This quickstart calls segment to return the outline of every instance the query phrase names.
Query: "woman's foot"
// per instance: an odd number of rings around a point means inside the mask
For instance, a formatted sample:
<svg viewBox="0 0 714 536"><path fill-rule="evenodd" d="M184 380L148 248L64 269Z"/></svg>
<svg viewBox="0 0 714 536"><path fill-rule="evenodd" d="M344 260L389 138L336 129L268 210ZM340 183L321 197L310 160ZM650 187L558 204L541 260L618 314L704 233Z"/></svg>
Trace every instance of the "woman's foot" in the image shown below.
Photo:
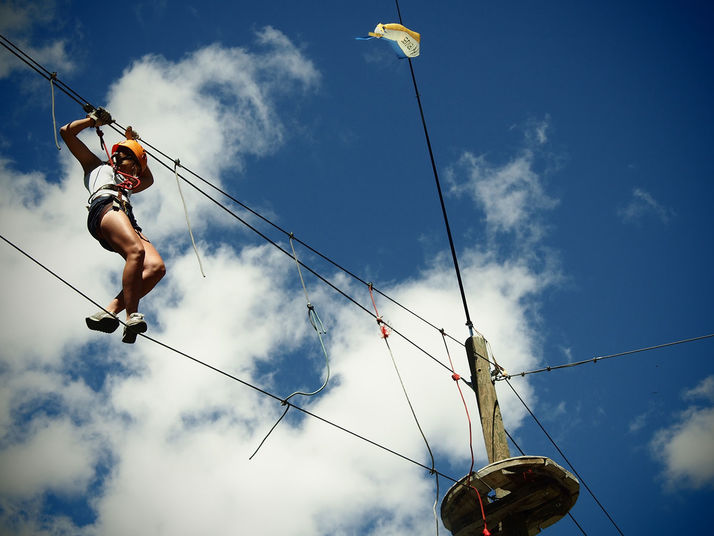
<svg viewBox="0 0 714 536"><path fill-rule="evenodd" d="M138 334L143 333L147 331L147 325L144 319L144 315L140 313L132 313L127 320L124 330L122 342L130 344L134 343Z"/></svg>
<svg viewBox="0 0 714 536"><path fill-rule="evenodd" d="M116 316L107 312L102 310L89 317L86 317L86 324L89 329L106 333L112 333L117 329L120 323Z"/></svg>

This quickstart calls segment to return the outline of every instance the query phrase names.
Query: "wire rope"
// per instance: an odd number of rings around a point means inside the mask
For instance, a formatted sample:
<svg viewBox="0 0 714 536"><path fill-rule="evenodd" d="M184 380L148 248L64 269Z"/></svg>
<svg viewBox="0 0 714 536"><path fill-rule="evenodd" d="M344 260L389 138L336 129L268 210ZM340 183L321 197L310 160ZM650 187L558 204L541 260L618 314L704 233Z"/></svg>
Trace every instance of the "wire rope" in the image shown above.
<svg viewBox="0 0 714 536"><path fill-rule="evenodd" d="M534 414L529 407L513 387L507 378L505 381L543 432L551 443L568 465L594 500L598 506L621 536L625 536L622 531L607 510L598 499L585 481L559 447L554 440Z"/></svg>
<svg viewBox="0 0 714 536"><path fill-rule="evenodd" d="M415 423L422 437L428 451L432 464L430 473L435 474L435 461L433 453L429 443L417 416L395 359L394 354L388 341L389 334L389 329L379 314L371 287L370 288L370 295L375 311L376 320L381 333L381 337L384 341L391 359L396 374ZM436 498L433 507L433 512L436 525L436 534L438 536L439 532L438 518L436 512L436 507L439 497L439 486L438 475L436 475Z"/></svg>
<svg viewBox="0 0 714 536"><path fill-rule="evenodd" d="M199 266L201 273L204 278L206 277L201 260L195 241L191 226L187 207L180 184L177 170L180 165L180 160L176 159L174 163L174 173L178 191L182 202L186 221L191 241Z"/></svg>
<svg viewBox="0 0 714 536"><path fill-rule="evenodd" d="M295 241L348 275L366 286L372 285L373 290L378 293L407 312L436 330L441 331L438 327L388 295L341 265L293 235ZM292 234L279 226L227 192L213 184L183 164L182 169L206 184L274 228L287 236ZM46 69L6 38L0 34L0 43L7 49L43 77L51 79L53 75ZM191 186L207 198L225 210L265 240L282 250L287 255L291 255L287 251L280 247L272 240L232 212L219 202L198 187L181 174L177 174L179 178ZM62 81L54 74L54 80L60 90L81 105L86 110L93 107L89 101L85 99ZM369 310L351 298L313 270L303 264L305 268L366 312L370 314ZM392 327L393 332L406 340L444 368L448 370L448 366L443 363L417 345L398 330ZM177 160L172 158L146 140L141 138L142 145L148 147L172 163ZM125 129L119 123L115 122L108 126L122 136ZM146 151L168 170L174 172L171 166L157 158L155 154ZM462 345L464 344L452 336L447 334L449 338Z"/></svg>
<svg viewBox="0 0 714 536"><path fill-rule="evenodd" d="M574 367L590 363L596 363L603 360L615 358L673 346L702 340L706 339L713 338L714 334L709 334L705 335L665 343L606 355L596 357L576 362L553 366L549 366L542 368L523 372L515 374L509 374L498 378L499 380L515 378L533 374Z"/></svg>
<svg viewBox="0 0 714 536"><path fill-rule="evenodd" d="M457 479L440 471L434 470L418 461L334 422L297 405L287 402L294 408L304 414L322 422L358 439L430 472L434 472L440 476L452 482L457 483ZM268 391L234 375L150 336L143 333L140 336L176 354L238 383L274 400L282 402L280 397ZM49 268L0 233L0 239L42 269L91 303L101 308L97 302ZM487 487L487 483L481 482Z"/></svg>
<svg viewBox="0 0 714 536"><path fill-rule="evenodd" d="M56 73L51 73L5 37L0 34L0 44L26 64L33 70L50 81L52 88L56 87L85 108L92 107L90 103L70 87L57 78ZM523 376L536 373L572 367L588 363L665 347L714 337L714 334L672 342L594 358L579 362L523 372L517 375ZM176 174L183 180L240 221L264 239L285 253L289 255L287 251L199 188L184 177ZM186 171L198 178L230 199L249 212L285 234L292 235L235 198L204 179L189 169L184 167ZM441 194L436 167L423 114L423 110L411 60L409 60L410 69L421 114L428 146L432 160L432 165L437 183L437 188ZM293 236L294 240L351 277L363 284L372 285L299 239ZM299 263L312 274L369 314L373 316L371 312L346 293L309 267L303 264ZM470 319L453 243L449 235L452 253L462 296L469 329L473 329ZM375 292L379 294L433 328L442 331L433 324L378 289L372 286ZM392 327L393 331L433 360L449 371L448 367L399 331ZM171 159L144 139L143 143L165 157ZM515 390L508 380L514 375L503 375L500 379L506 379L511 389ZM540 424L520 396L516 393L533 418ZM451 235L446 214L444 213L447 234ZM450 335L446 334L450 339L463 345L462 343ZM170 170L169 166L157 158L160 163ZM96 305L94 301L82 294L86 298ZM399 10L398 0L396 0L397 8ZM444 207L442 195L442 209ZM560 452L559 448L554 444L556 448Z"/></svg>
<svg viewBox="0 0 714 536"><path fill-rule="evenodd" d="M457 280L466 319L466 325L469 330L469 335L474 336L473 324L470 317L464 288L453 238L449 222L438 173L427 127L420 95L411 58L407 57L419 110L431 164L446 230ZM399 19L401 25L402 21L401 13L398 0L395 0Z"/></svg>
<svg viewBox="0 0 714 536"><path fill-rule="evenodd" d="M309 397L315 396L325 389L328 384L330 377L330 365L328 353L326 349L322 335L326 334L326 330L314 306L310 301L309 296L294 246L291 237L290 244L307 304L308 314L308 319L317 334L325 359L325 365L326 371L325 380L319 388L311 392L295 391L283 400L282 404L286 406L285 410L277 421L271 428L253 453L249 458L250 461L254 457L277 426L285 416L290 408L289 400L294 396L299 395Z"/></svg>

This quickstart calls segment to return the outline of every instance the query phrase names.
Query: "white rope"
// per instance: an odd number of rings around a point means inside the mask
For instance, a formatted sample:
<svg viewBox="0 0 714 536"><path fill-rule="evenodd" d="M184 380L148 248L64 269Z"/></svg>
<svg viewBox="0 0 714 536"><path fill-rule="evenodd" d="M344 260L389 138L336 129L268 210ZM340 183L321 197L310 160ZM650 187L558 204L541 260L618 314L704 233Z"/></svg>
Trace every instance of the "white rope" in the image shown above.
<svg viewBox="0 0 714 536"><path fill-rule="evenodd" d="M50 78L51 96L51 106L53 125L53 131L55 144L58 150L62 150L58 142L57 133L57 127L55 113L55 109L54 86L53 81L56 77L57 72L53 72Z"/></svg>
<svg viewBox="0 0 714 536"><path fill-rule="evenodd" d="M180 165L179 159L174 160L174 170L177 186L182 202L186 219L187 225L191 240L199 265L200 270L203 277L206 277L199 254L194 238L191 227L189 217L185 200L181 189L180 182L177 170Z"/></svg>

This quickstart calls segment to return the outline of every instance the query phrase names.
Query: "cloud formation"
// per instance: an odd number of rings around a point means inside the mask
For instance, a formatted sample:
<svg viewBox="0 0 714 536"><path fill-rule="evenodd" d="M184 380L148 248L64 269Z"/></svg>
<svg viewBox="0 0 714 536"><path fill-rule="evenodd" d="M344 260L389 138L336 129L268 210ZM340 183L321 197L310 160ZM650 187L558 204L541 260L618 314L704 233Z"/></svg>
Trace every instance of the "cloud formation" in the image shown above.
<svg viewBox="0 0 714 536"><path fill-rule="evenodd" d="M247 534L432 534L435 481L425 470L292 408L252 462L247 458L285 408L279 402L143 338L132 348L83 328L81 319L95 308L9 247L0 248L2 307L0 366L0 468L6 477L0 488L0 532L43 534L234 534L237 527ZM220 225L210 208L186 196L201 224L203 262L209 277L200 280L190 247L168 246L185 227L174 189L160 187L173 177L154 164L157 186L136 197L137 217L168 262L168 276L141 306L150 323L150 335L223 371L281 396L319 386L325 371L320 347L305 316L305 300L291 259L268 245L233 246L212 237ZM285 138L283 101L287 88L306 99L321 77L312 64L286 36L271 27L259 31L255 49L204 47L175 62L149 55L130 65L108 92L107 106L117 118L141 117L140 134L210 176L232 184L234 163L279 150ZM308 276L309 294L329 329L326 339L334 376L326 391L314 399L297 398L292 402L425 465L431 463L400 388L390 358L374 320ZM121 260L102 251L85 231L81 204L86 198L75 161L62 151L62 182L52 184L41 173L18 169L7 159L1 161L4 197L0 198L0 226L21 246L92 297L107 301L119 287ZM488 338L501 364L513 369L528 369L538 359L537 306L540 295L555 280L553 272L536 272L517 251L501 262L489 250L466 250L461 258L465 284L480 298L471 304L476 325ZM470 459L465 415L449 371L394 334L389 341L412 403L440 467L455 468L458 478L467 472ZM538 211L553 207L533 166L533 149L526 148L501 169L467 158L470 190L478 203L498 206L487 219L492 228L536 240L542 235L533 228ZM439 257L408 280L382 289L417 311L428 310L448 332L459 333L463 325L449 258ZM382 316L429 353L446 363L443 338L403 310L378 300ZM517 430L525 412L511 393L499 392L506 427ZM51 513L49 494L79 504L83 515L69 518ZM368 290L339 274L328 274L344 289L369 304ZM448 342L458 372L467 370L462 346ZM476 426L477 461L486 462ZM534 400L525 380L520 395ZM545 143L545 127L533 139ZM471 415L477 415L474 399L469 397ZM279 508L279 517L265 514Z"/></svg>
<svg viewBox="0 0 714 536"><path fill-rule="evenodd" d="M530 124L525 133L526 143L519 153L503 164L497 165L490 163L485 155L476 155L468 150L462 154L456 165L449 168L447 175L452 195L469 195L483 211L488 230L492 237L503 233L515 236L523 244L534 244L543 238L545 231L541 216L543 211L552 209L558 204L557 200L547 195L543 183L543 176L535 170L536 160L547 142L548 119L541 122Z"/></svg>
<svg viewBox="0 0 714 536"><path fill-rule="evenodd" d="M39 34L43 28L54 21L56 7L53 1L45 0L18 2L12 0L0 3L0 33L8 37L28 54L41 64L51 65L65 73L70 73L76 68L65 40L54 40L40 46L34 47L29 44L30 38L36 42L35 35ZM0 54L0 79L5 78L15 71L26 69L25 65L17 58L10 54Z"/></svg>
<svg viewBox="0 0 714 536"><path fill-rule="evenodd" d="M675 423L656 432L650 444L652 455L664 464L665 485L672 490L690 488L697 489L714 485L714 455L711 450L714 443L714 376L709 376L684 394L683 399L701 403L691 406L677 416Z"/></svg>
<svg viewBox="0 0 714 536"><path fill-rule="evenodd" d="M618 209L618 214L624 222L631 223L640 223L643 219L649 215L653 215L663 223L667 224L675 214L673 210L661 204L649 193L643 189L639 188L635 188L632 193L632 197L625 207Z"/></svg>

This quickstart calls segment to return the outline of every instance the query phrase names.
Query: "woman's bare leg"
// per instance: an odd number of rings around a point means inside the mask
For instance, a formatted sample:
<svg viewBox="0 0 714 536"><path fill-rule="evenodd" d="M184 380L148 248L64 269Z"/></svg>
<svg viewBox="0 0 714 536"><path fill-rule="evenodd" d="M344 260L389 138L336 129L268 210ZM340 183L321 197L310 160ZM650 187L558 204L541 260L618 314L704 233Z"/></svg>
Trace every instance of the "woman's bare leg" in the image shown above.
<svg viewBox="0 0 714 536"><path fill-rule="evenodd" d="M142 278L143 267L146 253L144 243L136 233L125 213L121 211L109 210L103 217L100 224L100 232L102 236L112 247L118 253L125 259L125 265L122 276L122 292L124 299L124 306L128 319L130 314L137 312L139 300L141 296ZM120 312L108 308L113 312Z"/></svg>
<svg viewBox="0 0 714 536"><path fill-rule="evenodd" d="M141 298L148 294L163 277L166 271L164 263L158 252L151 243L142 240L145 253L139 293ZM125 304L124 291L122 290L112 301L107 307L107 310L116 314L125 309Z"/></svg>

